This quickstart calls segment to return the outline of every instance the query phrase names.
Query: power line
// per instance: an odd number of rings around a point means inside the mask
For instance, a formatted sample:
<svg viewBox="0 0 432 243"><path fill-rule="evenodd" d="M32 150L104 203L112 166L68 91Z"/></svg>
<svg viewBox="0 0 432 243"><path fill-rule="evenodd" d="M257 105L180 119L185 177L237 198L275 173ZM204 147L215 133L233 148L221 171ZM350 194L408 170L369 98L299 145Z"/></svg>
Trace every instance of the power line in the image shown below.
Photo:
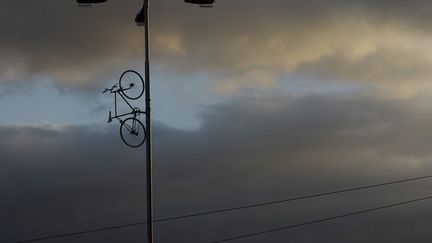
<svg viewBox="0 0 432 243"><path fill-rule="evenodd" d="M240 206L216 210L207 211L201 212L185 215L167 218L156 220L156 222L168 221L186 218L206 215L220 213L245 209L264 206L279 204L289 202L307 199L338 194L360 190L375 188L379 187L408 182L432 178L432 175L424 176L406 179L394 181L392 181L376 184L364 186L350 188L333 191L321 193L312 194L310 195L291 198L274 201L271 201L254 204Z"/></svg>
<svg viewBox="0 0 432 243"><path fill-rule="evenodd" d="M339 219L351 216L367 213L380 210L389 208L408 204L426 200L432 199L432 195L427 197L421 198L403 202L397 203L392 204L374 208L363 210L345 214L343 214L331 217L320 219L315 220L303 223L291 225L283 227L271 229L259 232L252 233L233 237L215 241L211 243L219 243L237 240L256 236L275 232L278 231L286 230L304 226L323 222L328 221Z"/></svg>
<svg viewBox="0 0 432 243"><path fill-rule="evenodd" d="M216 210L205 211L196 213L164 218L153 220L154 223L177 220L194 217L207 215L227 212L241 210L245 209L258 207L278 204L295 201L319 197L332 195L361 190L380 187L389 185L415 181L425 179L432 178L432 175L425 175L427 176L416 177L407 179L392 181L364 186L356 187L333 191L322 193L318 193L309 195L274 201L271 201L260 203L240 206ZM24 243L40 241L71 236L91 233L118 229L142 225L146 225L147 221L143 222L139 222L128 224L99 228L90 230L80 231L69 233L61 234L38 238L15 242L17 243Z"/></svg>
<svg viewBox="0 0 432 243"><path fill-rule="evenodd" d="M24 243L40 241L49 240L53 239L60 238L77 235L92 233L104 231L112 230L130 227L142 225L147 224L147 222L136 222L138 223L127 224L123 225L113 226L95 229L90 230L80 231L69 233L54 235L45 237L37 238L22 241L18 241L15 243Z"/></svg>

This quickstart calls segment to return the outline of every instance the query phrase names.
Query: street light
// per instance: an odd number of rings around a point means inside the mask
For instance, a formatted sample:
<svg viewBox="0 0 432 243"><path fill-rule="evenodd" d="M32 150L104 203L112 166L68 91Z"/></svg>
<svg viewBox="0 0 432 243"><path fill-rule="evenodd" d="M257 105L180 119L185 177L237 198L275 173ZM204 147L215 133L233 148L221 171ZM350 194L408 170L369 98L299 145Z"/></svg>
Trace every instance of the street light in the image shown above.
<svg viewBox="0 0 432 243"><path fill-rule="evenodd" d="M214 5L215 0L183 0L187 3L196 4L203 8L212 8ZM146 21L144 20L146 20L144 12L144 6L137 14L135 20L135 21L138 26L144 26Z"/></svg>
<svg viewBox="0 0 432 243"><path fill-rule="evenodd" d="M185 0L185 2L193 4L198 4L200 7L209 8L213 7L215 0Z"/></svg>
<svg viewBox="0 0 432 243"><path fill-rule="evenodd" d="M148 243L153 243L153 199L152 192L153 188L152 183L152 162L151 131L151 107L150 84L150 64L149 31L149 0L143 0L144 2L143 8L139 11L135 18L135 21L138 26L144 26L145 34L145 102L146 110L145 108L146 122L146 158L147 176L146 180L147 194L147 235ZM212 8L216 0L183 0L187 3L195 4L205 8ZM107 2L107 0L77 0L79 6L93 6L94 4Z"/></svg>
<svg viewBox="0 0 432 243"><path fill-rule="evenodd" d="M77 0L78 3L80 7L85 7L92 6L97 3L104 3L108 1L106 0Z"/></svg>

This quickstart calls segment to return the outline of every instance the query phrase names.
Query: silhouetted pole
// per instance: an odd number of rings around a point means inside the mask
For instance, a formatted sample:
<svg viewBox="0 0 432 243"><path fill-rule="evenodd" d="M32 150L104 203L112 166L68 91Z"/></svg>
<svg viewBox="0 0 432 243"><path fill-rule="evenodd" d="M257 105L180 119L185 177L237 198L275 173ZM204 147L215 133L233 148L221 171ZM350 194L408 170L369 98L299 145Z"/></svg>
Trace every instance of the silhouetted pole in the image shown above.
<svg viewBox="0 0 432 243"><path fill-rule="evenodd" d="M152 148L151 141L152 143L151 134L151 110L150 69L150 59L149 36L149 0L144 0L144 15L145 23L144 27L145 31L145 95L146 117L146 139L147 137L146 146L146 156L147 178L146 177L147 191L147 235L148 243L153 243L153 201L152 168Z"/></svg>

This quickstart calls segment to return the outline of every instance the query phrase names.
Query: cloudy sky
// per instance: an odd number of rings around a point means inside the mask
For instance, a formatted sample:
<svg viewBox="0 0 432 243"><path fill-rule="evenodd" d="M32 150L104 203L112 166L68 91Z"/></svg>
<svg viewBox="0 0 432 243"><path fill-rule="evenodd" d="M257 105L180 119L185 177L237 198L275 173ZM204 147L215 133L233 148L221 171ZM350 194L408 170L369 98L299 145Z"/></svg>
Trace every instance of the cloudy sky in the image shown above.
<svg viewBox="0 0 432 243"><path fill-rule="evenodd" d="M424 0L218 0L213 9L202 9L179 0L152 0L151 5L151 35L155 208L155 219L281 199L432 174L432 105L432 23L432 2ZM122 143L118 134L119 123L107 124L108 112L113 106L113 98L100 92L116 83L124 70L133 69L143 73L143 29L135 25L133 18L142 5L141 0L115 1L89 8L79 8L74 0L0 0L0 242L10 242L102 227L146 221L144 148L131 150ZM207 242L409 200L432 195L432 181L423 180L368 190L200 217L156 223L155 228L156 243ZM243 239L236 242L267 243L292 242L431 242L432 200L329 222ZM49 243L88 243L145 242L145 226L135 227L50 240Z"/></svg>

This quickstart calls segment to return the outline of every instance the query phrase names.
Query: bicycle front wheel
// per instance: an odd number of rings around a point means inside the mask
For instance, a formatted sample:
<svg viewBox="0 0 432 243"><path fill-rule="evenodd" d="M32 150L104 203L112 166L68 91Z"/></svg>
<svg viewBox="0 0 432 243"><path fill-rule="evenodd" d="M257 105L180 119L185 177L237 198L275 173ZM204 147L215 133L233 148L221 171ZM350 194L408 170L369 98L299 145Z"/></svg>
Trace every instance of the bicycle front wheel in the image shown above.
<svg viewBox="0 0 432 243"><path fill-rule="evenodd" d="M121 76L119 81L120 91L124 96L132 100L135 100L139 98L143 95L144 91L144 81L141 75L137 72L133 70L129 70L124 72Z"/></svg>
<svg viewBox="0 0 432 243"><path fill-rule="evenodd" d="M122 121L120 128L120 136L124 143L130 147L135 148L139 147L145 142L146 138L146 130L142 122L135 118L127 118L126 120Z"/></svg>

